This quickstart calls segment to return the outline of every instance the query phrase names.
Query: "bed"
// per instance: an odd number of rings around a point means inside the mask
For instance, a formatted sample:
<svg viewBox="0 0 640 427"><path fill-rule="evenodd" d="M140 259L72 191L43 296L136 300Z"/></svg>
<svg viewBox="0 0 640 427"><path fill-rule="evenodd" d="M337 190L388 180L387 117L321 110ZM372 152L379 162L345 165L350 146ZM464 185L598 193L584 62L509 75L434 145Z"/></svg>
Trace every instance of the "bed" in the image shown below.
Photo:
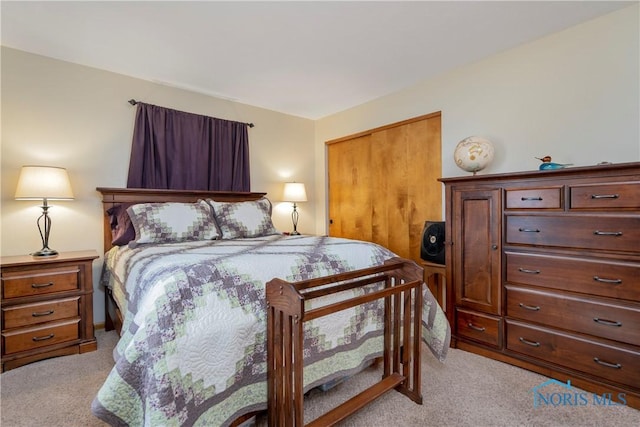
<svg viewBox="0 0 640 427"><path fill-rule="evenodd" d="M97 188L102 195L105 217L105 260L101 282L106 286L107 328L118 329L121 337L114 351L115 365L91 405L94 415L112 425L191 425L222 426L235 425L267 407L267 373L265 284L275 278L295 282L381 265L397 256L379 245L353 240L320 236L288 236L278 233L270 224L271 205L263 193L245 193ZM309 322L304 331L304 390L327 385L359 372L382 354L383 310L378 302L371 302ZM444 360L449 345L450 331L446 318L433 296L423 284L422 338L436 358ZM198 232L185 238L157 231L162 215L154 208L170 206L205 212L210 208L215 230L198 220ZM114 245L114 230L123 236L123 210L133 217L135 240L123 245ZM178 212L182 222L192 211L171 211L173 216ZM357 288L347 291L357 296L368 290ZM345 298L341 292L328 298Z"/></svg>

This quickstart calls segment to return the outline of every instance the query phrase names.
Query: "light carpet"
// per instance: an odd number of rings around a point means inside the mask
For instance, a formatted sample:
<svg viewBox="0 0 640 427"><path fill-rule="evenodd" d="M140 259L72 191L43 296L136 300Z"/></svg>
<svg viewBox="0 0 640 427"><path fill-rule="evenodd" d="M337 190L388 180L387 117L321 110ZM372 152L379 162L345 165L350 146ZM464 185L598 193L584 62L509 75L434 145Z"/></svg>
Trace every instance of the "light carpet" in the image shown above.
<svg viewBox="0 0 640 427"><path fill-rule="evenodd" d="M403 395L394 391L389 392L343 422L340 426L484 426L488 427L497 426L613 426L622 427L640 426L640 411L624 406L610 406L594 404L590 397L586 404L570 406L560 405L534 405L533 388L545 382L548 378L516 367L456 349L451 348L445 364L438 362L425 347L422 364L423 376L422 387L424 404L417 405ZM0 374L1 399L0 404L0 422L3 427L41 426L80 427L105 426L90 413L91 402L113 365L112 351L117 340L117 333L101 331L96 332L98 351L77 355L60 357L38 362ZM305 421L308 422L380 379L380 371L371 368L327 392L312 392L305 401ZM568 392L563 388L552 384L546 392ZM263 416L257 419L258 426L267 425ZM579 389L573 388L570 393L582 393Z"/></svg>

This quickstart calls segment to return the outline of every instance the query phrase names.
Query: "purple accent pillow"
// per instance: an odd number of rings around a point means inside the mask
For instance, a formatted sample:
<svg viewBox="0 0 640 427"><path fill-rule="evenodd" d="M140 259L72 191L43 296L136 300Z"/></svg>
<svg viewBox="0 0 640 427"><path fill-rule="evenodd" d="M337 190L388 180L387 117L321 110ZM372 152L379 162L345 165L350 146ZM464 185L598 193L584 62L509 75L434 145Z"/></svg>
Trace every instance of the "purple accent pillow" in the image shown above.
<svg viewBox="0 0 640 427"><path fill-rule="evenodd" d="M117 246L122 246L126 245L131 241L135 239L135 230L130 217L126 209L134 204L130 203L126 203L124 204L117 205L105 211L110 217L110 221L112 236L112 245Z"/></svg>

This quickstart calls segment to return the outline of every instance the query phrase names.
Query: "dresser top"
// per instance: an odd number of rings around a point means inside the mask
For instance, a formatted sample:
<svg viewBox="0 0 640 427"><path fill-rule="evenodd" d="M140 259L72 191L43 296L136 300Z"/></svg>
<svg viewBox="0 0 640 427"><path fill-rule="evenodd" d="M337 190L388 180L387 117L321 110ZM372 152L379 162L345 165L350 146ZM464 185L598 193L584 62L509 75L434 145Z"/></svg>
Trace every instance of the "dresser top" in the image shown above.
<svg viewBox="0 0 640 427"><path fill-rule="evenodd" d="M601 165L561 168L563 169L525 171L495 174L477 175L468 175L464 176L440 178L439 181L445 183L456 182L473 181L477 182L484 181L491 181L521 179L547 179L571 177L585 177L593 175L604 176L613 176L637 173L640 173L640 162L630 162L626 163L620 163Z"/></svg>

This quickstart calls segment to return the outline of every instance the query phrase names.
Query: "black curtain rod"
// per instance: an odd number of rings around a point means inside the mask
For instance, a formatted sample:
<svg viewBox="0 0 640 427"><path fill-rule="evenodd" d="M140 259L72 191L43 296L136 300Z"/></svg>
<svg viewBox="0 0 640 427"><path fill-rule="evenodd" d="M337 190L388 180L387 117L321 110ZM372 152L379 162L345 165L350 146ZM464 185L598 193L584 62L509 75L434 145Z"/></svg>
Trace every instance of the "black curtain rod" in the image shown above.
<svg viewBox="0 0 640 427"><path fill-rule="evenodd" d="M134 99L131 99L127 102L133 106L137 105L139 102ZM248 127L253 128L254 126L254 124L252 123L245 123Z"/></svg>

